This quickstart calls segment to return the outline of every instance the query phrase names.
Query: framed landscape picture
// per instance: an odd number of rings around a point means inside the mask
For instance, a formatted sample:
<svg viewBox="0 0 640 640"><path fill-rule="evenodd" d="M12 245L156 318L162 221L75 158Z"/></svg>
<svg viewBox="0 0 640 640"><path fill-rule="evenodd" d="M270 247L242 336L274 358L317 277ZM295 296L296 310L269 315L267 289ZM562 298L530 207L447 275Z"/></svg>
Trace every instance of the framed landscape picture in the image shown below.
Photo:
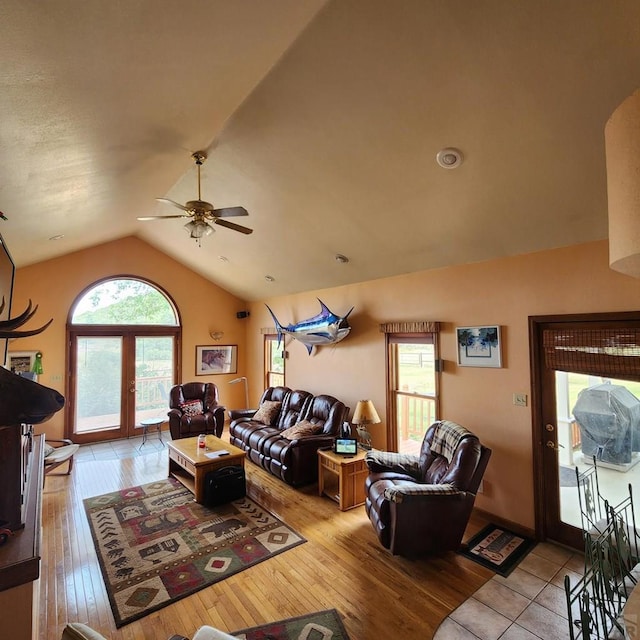
<svg viewBox="0 0 640 640"><path fill-rule="evenodd" d="M500 326L481 326L477 327L462 327L456 328L458 359L458 364L462 366L477 367L489 367L500 368L502 365L500 331Z"/></svg>
<svg viewBox="0 0 640 640"><path fill-rule="evenodd" d="M237 345L213 345L209 346L196 346L196 375L229 374L235 374L237 371Z"/></svg>

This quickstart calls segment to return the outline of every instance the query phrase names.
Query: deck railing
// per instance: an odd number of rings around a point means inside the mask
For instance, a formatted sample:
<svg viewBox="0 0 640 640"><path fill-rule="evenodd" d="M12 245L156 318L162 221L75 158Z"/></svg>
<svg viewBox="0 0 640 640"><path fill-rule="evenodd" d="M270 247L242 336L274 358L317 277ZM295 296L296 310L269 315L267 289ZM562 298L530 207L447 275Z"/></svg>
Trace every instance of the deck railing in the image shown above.
<svg viewBox="0 0 640 640"><path fill-rule="evenodd" d="M436 419L436 405L435 398L429 398L408 393L397 392L397 414L398 440L402 442L413 441L421 443L428 428Z"/></svg>

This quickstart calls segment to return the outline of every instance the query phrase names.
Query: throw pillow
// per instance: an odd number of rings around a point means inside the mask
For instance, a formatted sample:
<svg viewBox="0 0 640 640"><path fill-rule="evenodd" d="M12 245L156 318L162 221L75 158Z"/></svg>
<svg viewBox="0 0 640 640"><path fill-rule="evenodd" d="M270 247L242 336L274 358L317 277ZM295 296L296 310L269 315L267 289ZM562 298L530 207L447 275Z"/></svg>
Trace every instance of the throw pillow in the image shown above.
<svg viewBox="0 0 640 640"><path fill-rule="evenodd" d="M260 422L271 427L279 414L282 402L278 401L263 401L258 410L254 415L252 419L256 421Z"/></svg>
<svg viewBox="0 0 640 640"><path fill-rule="evenodd" d="M192 416L201 415L203 412L203 402L200 400L189 400L179 404L179 407L185 415Z"/></svg>
<svg viewBox="0 0 640 640"><path fill-rule="evenodd" d="M304 420L282 431L280 435L285 438L291 440L320 433L322 429L322 425L318 424L314 424L306 420Z"/></svg>

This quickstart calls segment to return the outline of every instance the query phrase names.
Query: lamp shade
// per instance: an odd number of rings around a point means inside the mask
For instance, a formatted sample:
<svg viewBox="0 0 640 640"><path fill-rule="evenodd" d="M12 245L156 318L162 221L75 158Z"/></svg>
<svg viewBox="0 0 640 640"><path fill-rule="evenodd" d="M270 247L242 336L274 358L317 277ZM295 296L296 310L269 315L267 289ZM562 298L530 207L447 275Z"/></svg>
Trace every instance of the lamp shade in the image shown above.
<svg viewBox="0 0 640 640"><path fill-rule="evenodd" d="M353 424L367 424L380 423L381 421L371 400L358 400L352 420Z"/></svg>
<svg viewBox="0 0 640 640"><path fill-rule="evenodd" d="M613 113L605 127L605 139L607 182L609 240L609 261L612 269L633 277L640 277L640 89L622 102Z"/></svg>

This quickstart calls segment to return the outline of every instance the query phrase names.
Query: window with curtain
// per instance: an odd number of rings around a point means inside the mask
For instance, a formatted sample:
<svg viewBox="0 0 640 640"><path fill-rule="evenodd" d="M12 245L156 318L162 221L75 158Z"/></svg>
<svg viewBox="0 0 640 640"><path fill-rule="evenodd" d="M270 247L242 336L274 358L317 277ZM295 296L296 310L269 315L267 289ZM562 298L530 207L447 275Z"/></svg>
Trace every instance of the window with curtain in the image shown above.
<svg viewBox="0 0 640 640"><path fill-rule="evenodd" d="M381 325L380 329L385 335L387 353L388 437L389 449L403 453L418 453L427 429L438 417L439 361L438 344L439 322L415 322L389 323Z"/></svg>

